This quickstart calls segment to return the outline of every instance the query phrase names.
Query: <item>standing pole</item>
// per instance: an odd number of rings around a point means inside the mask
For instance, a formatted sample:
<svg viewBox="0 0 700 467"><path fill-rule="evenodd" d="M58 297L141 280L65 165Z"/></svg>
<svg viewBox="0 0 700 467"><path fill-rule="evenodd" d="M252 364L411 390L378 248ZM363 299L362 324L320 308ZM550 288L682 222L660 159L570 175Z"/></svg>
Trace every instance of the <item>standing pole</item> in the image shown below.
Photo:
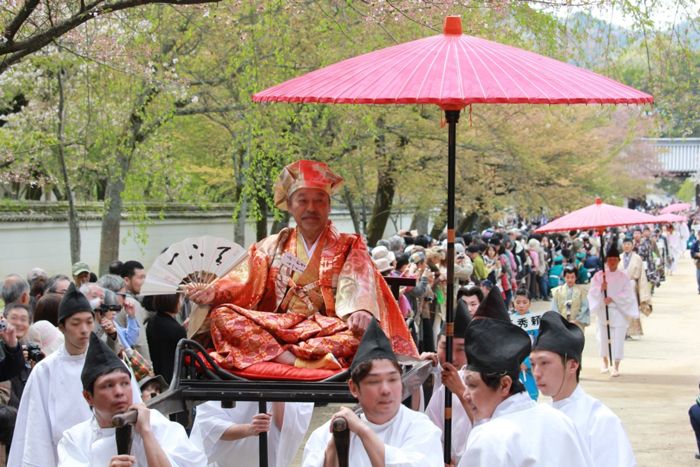
<svg viewBox="0 0 700 467"><path fill-rule="evenodd" d="M453 359L452 351L454 328L453 322L454 318L454 270L455 214L456 168L456 126L459 120L460 110L445 110L445 115L448 126L448 176L447 235L447 253L446 260L447 264L446 319L445 331L446 341L446 361L451 363ZM445 386L444 435L444 464L451 464L452 408L452 400L451 391Z"/></svg>
<svg viewBox="0 0 700 467"><path fill-rule="evenodd" d="M606 261L604 243L605 245L604 232L604 228L600 228L599 232L601 239L601 258L602 264L603 282L606 286L603 290L604 299L608 298L607 291L606 266L605 261ZM605 316L606 320L607 342L609 354L608 365L614 367L613 363L612 350L612 341L611 337L610 324L608 304L605 302Z"/></svg>
<svg viewBox="0 0 700 467"><path fill-rule="evenodd" d="M268 467L268 441L266 432L262 432L258 434L259 438L259 467ZM267 405L265 401L258 401L258 407L259 413L267 413Z"/></svg>

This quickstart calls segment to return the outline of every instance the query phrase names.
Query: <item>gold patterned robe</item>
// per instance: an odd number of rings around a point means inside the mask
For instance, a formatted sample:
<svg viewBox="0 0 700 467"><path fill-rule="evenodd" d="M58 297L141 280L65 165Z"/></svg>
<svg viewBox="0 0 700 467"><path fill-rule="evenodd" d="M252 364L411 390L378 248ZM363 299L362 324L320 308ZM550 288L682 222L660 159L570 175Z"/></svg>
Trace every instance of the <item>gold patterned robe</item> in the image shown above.
<svg viewBox="0 0 700 467"><path fill-rule="evenodd" d="M377 318L397 354L417 356L416 349L398 307L386 283L376 269L361 238L354 234L340 234L330 221L319 239L311 258L307 257L302 238L295 228L287 228L251 246L248 261L215 283L216 293L210 317L211 335L215 350L213 357L225 368L242 369L259 362L273 360L286 350L304 360L318 360L330 353L345 367L349 365L360 341L347 327L346 318L355 311L365 310Z"/></svg>

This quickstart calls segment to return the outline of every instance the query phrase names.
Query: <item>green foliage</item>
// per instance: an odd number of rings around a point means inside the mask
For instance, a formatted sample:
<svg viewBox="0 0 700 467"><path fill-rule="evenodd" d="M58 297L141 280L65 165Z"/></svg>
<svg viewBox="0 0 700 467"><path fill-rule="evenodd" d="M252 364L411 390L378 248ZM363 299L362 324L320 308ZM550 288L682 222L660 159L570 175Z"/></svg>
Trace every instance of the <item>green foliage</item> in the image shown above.
<svg viewBox="0 0 700 467"><path fill-rule="evenodd" d="M638 34L627 38L607 32L606 25L567 21L527 2L333 2L268 0L263 2L225 2L212 6L148 6L93 20L57 42L56 46L21 63L0 76L0 109L22 92L30 103L0 128L0 183L8 187L4 196L29 197L31 185L62 198L59 168L52 148L56 143L56 73L63 73L66 90L65 154L69 161L69 177L79 200L102 201L109 181L118 173L118 155L128 157L123 199L129 204L129 218L145 225L148 217L139 202L236 203L233 215L257 219L270 213L281 216L272 203L272 183L283 166L299 157L327 161L345 177L347 190L338 200L352 204L363 228L372 210L379 181L391 177L396 182L392 210L429 210L444 206L446 183L446 135L437 106L349 106L251 103L251 95L270 86L340 60L439 31L445 14L462 14L466 33L526 48L560 59L586 64L658 96L652 118L637 110L589 107L476 106L463 112L458 132L458 201L463 215L474 213L496 220L509 208L523 213L556 212L586 204L597 194L609 201L643 194L651 171L649 159L634 149L635 138L659 132L670 135L698 135L698 52L679 36L654 30L647 12L630 2L624 3L625 12L634 17Z"/></svg>

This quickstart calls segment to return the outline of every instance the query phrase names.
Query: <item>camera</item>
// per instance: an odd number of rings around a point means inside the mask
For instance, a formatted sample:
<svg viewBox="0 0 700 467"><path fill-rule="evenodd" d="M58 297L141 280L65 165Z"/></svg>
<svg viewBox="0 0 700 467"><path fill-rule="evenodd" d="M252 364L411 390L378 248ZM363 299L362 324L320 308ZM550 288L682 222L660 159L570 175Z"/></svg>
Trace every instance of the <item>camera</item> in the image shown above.
<svg viewBox="0 0 700 467"><path fill-rule="evenodd" d="M42 360L45 356L44 354L38 345L33 343L31 343L24 346L23 345L23 349L27 351L27 359L36 363Z"/></svg>
<svg viewBox="0 0 700 467"><path fill-rule="evenodd" d="M429 303L433 302L433 298L432 296L430 297L424 297L423 300L428 303Z"/></svg>
<svg viewBox="0 0 700 467"><path fill-rule="evenodd" d="M568 311L569 310L570 310L572 306L572 302L571 300L567 300L565 303L565 305Z"/></svg>
<svg viewBox="0 0 700 467"><path fill-rule="evenodd" d="M0 332L5 331L7 327L7 325L6 321L2 320L0 320Z"/></svg>

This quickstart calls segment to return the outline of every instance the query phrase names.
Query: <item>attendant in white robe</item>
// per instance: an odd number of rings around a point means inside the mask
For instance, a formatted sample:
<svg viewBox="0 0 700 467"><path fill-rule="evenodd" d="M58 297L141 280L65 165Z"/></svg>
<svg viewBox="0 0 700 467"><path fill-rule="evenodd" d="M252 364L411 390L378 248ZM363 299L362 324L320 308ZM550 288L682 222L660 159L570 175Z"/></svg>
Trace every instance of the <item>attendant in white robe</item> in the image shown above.
<svg viewBox="0 0 700 467"><path fill-rule="evenodd" d="M465 452L460 461L459 467L475 466L526 467L532 466L545 467L589 467L593 465L588 452L572 421L562 413L544 404L538 404L532 400L518 379L519 366L530 353L531 341L527 333L519 327L503 321L491 319L473 320L468 328L465 340L468 364L465 378L467 387L464 399L470 406L475 418L475 425L469 436Z"/></svg>
<svg viewBox="0 0 700 467"><path fill-rule="evenodd" d="M85 355L94 324L94 317L89 301L72 284L64 295L59 306L59 329L64 335L64 345L37 364L29 375L19 406L8 465L27 467L51 467L58 464L57 446L65 430L78 423L88 419L92 416L89 406L81 394L82 388L80 377L85 360ZM140 401L139 389L133 381L132 389L136 398Z"/></svg>
<svg viewBox="0 0 700 467"><path fill-rule="evenodd" d="M58 467L144 466L155 467L200 467L206 464L206 456L190 442L184 429L180 424L168 420L157 411L149 409L141 403L133 404L132 376L125 365L96 335L92 334L80 380L83 388L83 396L92 409L94 414L91 418L76 425L66 431L58 445ZM123 452L118 452L116 440L116 429L111 426L113 417L128 410L137 411L137 418L132 430L130 447Z"/></svg>
<svg viewBox="0 0 700 467"><path fill-rule="evenodd" d="M306 444L302 466L307 467L319 467L337 465L338 457L330 427L336 417L345 417L350 432L348 465L355 467L369 467L374 465L429 467L444 467L439 430L424 414L410 410L401 404L402 394L402 384L400 368L389 341L374 319L363 336L351 368L350 392L358 401L362 411L360 416L345 406L338 411L331 420L314 431Z"/></svg>
<svg viewBox="0 0 700 467"><path fill-rule="evenodd" d="M675 229L673 224L669 224L667 227L667 232L666 236L668 244L669 268L670 273L673 274L677 269L678 260L679 260L685 248L679 232Z"/></svg>
<svg viewBox="0 0 700 467"><path fill-rule="evenodd" d="M639 314L635 291L628 276L618 267L620 262L620 255L614 240L606 256L605 274L601 271L597 272L592 279L588 294L588 300L591 312L597 316L597 322L599 341L599 353L602 359L601 372L608 372L610 360L608 356L608 338L606 324L606 303L608 311L610 334L614 366L611 372L611 376L618 376L620 363L624 356L624 348L625 336L629 320L639 318ZM604 296L604 292L607 288L607 297Z"/></svg>
<svg viewBox="0 0 700 467"><path fill-rule="evenodd" d="M268 441L268 466L273 467L287 467L292 461L308 429L313 411L313 403L267 403L267 414L258 414L258 402L237 401L234 408L222 408L220 401L209 401L198 406L190 440L204 451L207 456L210 467L232 467L242 465L257 465L259 458L259 433L267 431Z"/></svg>
<svg viewBox="0 0 700 467"><path fill-rule="evenodd" d="M635 467L636 463L630 442L619 418L601 402L587 394L579 384L582 354L585 342L584 334L576 324L571 323L555 312L548 312L543 315L540 325L540 332L530 357L534 374L538 387L543 394L553 398L552 406L565 414L574 422L590 453L593 464L597 467Z"/></svg>
<svg viewBox="0 0 700 467"><path fill-rule="evenodd" d="M472 423L460 399L465 389L463 381L466 362L464 336L468 324L471 320L467 303L459 298L455 307L454 334L452 341L452 363L446 361L446 337L443 330L438 337L437 358L439 372L433 386L433 393L425 412L430 419L443 433L443 442L444 444L445 385L450 389L452 400L452 415L451 458L456 466L464 450Z"/></svg>

